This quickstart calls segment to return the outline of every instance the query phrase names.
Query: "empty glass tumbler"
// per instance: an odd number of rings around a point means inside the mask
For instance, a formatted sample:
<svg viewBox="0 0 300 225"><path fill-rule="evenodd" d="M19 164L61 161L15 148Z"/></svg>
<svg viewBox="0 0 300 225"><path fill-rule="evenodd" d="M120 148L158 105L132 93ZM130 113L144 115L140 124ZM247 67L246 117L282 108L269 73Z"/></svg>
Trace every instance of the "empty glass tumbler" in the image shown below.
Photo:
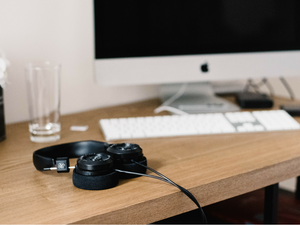
<svg viewBox="0 0 300 225"><path fill-rule="evenodd" d="M29 110L29 114L30 118L29 123L30 139L34 142L52 142L60 139L60 133L61 129L60 120L60 87L61 65L55 62L45 61L46 62L32 63L27 64L25 69L26 73L27 92L28 96Z"/></svg>

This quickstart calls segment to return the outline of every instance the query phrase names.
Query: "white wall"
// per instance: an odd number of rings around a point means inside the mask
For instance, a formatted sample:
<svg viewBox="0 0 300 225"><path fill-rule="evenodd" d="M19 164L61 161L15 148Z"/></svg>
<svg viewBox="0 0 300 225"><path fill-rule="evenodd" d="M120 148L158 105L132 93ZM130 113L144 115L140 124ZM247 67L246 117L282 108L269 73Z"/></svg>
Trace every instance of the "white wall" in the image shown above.
<svg viewBox="0 0 300 225"><path fill-rule="evenodd" d="M10 84L5 87L4 94L5 117L6 123L10 123L27 120L29 116L28 114L26 90L24 74L24 65L30 61L45 60L53 60L61 62L62 66L61 111L62 114L76 112L99 107L124 103L150 98L157 96L157 86L129 87L104 87L100 86L94 82L94 68L93 61L94 55L93 32L93 0L0 0L0 49L3 49L11 63L9 70L9 80Z"/></svg>
<svg viewBox="0 0 300 225"><path fill-rule="evenodd" d="M61 113L64 114L81 111L89 109L129 102L150 98L157 96L158 86L110 87L104 87L100 86L94 82L93 65L94 50L93 41L93 0L0 0L0 49L4 50L8 58L11 62L11 66L9 70L9 78L10 84L5 88L4 93L5 119L7 124L20 121L24 121L28 119L28 113L25 82L24 75L24 65L30 61L43 60L54 60L62 63ZM297 97L300 96L300 78L289 78L290 83L295 92ZM288 96L286 91L277 79L272 79L277 94Z"/></svg>

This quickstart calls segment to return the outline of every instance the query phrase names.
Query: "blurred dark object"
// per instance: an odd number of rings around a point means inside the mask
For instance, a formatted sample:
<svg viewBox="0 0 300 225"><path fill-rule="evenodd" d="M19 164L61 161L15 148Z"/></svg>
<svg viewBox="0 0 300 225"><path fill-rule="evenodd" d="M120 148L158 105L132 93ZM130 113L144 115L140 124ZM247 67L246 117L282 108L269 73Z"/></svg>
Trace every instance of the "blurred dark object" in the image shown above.
<svg viewBox="0 0 300 225"><path fill-rule="evenodd" d="M4 110L4 103L3 90L1 86L0 87L0 141L2 141L6 138L5 131L5 127Z"/></svg>
<svg viewBox="0 0 300 225"><path fill-rule="evenodd" d="M268 95L264 94L248 92L241 92L236 95L236 101L241 108L271 108L273 105L273 101Z"/></svg>
<svg viewBox="0 0 300 225"><path fill-rule="evenodd" d="M300 105L281 105L280 108L281 109L285 110L286 112L292 116L300 116Z"/></svg>

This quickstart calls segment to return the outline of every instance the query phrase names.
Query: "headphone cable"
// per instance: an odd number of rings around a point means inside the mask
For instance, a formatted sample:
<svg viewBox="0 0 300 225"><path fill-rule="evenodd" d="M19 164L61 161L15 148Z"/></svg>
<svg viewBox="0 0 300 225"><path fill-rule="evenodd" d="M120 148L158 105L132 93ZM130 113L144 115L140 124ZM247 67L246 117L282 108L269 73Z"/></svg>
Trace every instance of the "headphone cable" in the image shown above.
<svg viewBox="0 0 300 225"><path fill-rule="evenodd" d="M207 220L204 212L202 208L197 200L188 190L177 184L167 177L166 176L151 168L135 161L133 160L131 161L135 163L138 165L150 170L151 171L158 175L159 176L147 175L149 174L138 173L129 171L125 171L116 169L114 170L118 172L124 173L141 176L144 176L160 180L170 184L176 187L194 202L197 206L200 211L201 217L201 222L205 224L207 223Z"/></svg>

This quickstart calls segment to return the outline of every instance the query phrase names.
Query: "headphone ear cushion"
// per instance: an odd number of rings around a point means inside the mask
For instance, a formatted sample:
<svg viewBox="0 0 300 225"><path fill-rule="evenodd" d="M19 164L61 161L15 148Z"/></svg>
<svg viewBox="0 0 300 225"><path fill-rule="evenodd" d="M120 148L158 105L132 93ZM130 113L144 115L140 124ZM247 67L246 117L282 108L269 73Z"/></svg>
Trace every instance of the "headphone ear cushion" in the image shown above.
<svg viewBox="0 0 300 225"><path fill-rule="evenodd" d="M73 172L73 182L74 186L81 189L90 190L99 190L108 189L117 186L119 181L119 174L115 171L108 174L96 176L90 176L78 174L75 169Z"/></svg>
<svg viewBox="0 0 300 225"><path fill-rule="evenodd" d="M128 171L132 172L141 173L145 174L147 169L147 168L141 166L133 162L129 163L127 163L119 164L115 165L117 169L124 170L124 171ZM126 179L131 178L138 177L138 175L127 174L125 173L120 173L119 175L121 179ZM143 157L140 161L136 161L143 165L147 166L147 161L146 157Z"/></svg>

